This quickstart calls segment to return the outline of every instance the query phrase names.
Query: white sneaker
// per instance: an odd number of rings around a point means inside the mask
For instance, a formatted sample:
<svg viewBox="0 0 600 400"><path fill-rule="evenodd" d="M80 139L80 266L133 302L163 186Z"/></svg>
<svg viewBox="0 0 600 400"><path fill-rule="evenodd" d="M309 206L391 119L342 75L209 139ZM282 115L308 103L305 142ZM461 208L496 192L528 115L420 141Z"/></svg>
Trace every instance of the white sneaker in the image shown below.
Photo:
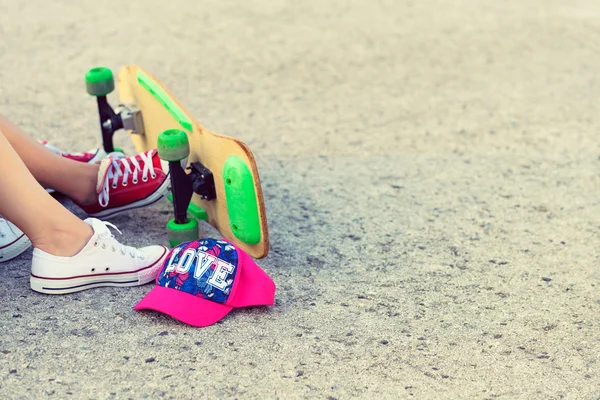
<svg viewBox="0 0 600 400"><path fill-rule="evenodd" d="M8 221L0 217L0 262L4 262L12 259L23 253L25 251L31 246L31 243L27 236L14 225Z"/></svg>
<svg viewBox="0 0 600 400"><path fill-rule="evenodd" d="M161 268L164 259L168 251L165 246L150 246L138 249L120 244L111 233L108 226L118 230L114 225L94 218L89 218L84 221L93 227L94 234L84 248L77 254L71 257L62 257L51 255L34 247L30 282L31 288L38 292L50 294L62 294L76 292L96 287L111 286L121 287L142 285L153 281Z"/></svg>

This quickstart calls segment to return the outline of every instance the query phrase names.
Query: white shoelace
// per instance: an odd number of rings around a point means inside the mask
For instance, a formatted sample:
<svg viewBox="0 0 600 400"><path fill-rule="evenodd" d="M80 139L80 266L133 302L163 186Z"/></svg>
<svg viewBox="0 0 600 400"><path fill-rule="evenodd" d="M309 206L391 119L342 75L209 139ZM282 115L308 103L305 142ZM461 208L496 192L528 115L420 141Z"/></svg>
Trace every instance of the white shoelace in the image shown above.
<svg viewBox="0 0 600 400"><path fill-rule="evenodd" d="M137 184L139 181L139 173L141 170L141 179L144 183L148 181L148 174L151 172L152 179L156 178L153 165L152 158L154 150L148 152L138 154L144 167L141 167L136 156L129 158L115 158L108 168L103 186L98 198L99 202L102 207L107 207L109 200L109 193L111 186L114 190L118 187L119 179L122 175L122 186L127 187L129 175L133 175L132 184ZM125 166L121 172L121 165ZM109 182L112 178L112 184Z"/></svg>
<svg viewBox="0 0 600 400"><path fill-rule="evenodd" d="M118 242L115 237L110 231L109 227L114 229L121 234L123 233L119 230L116 226L109 222L103 221L98 221L106 227L106 231L99 233L97 240L93 243L95 247L101 247L102 249L106 249L110 248L114 252L119 251L121 255L125 255L129 254L130 258L138 258L142 260L145 260L145 255L136 248L124 245Z"/></svg>

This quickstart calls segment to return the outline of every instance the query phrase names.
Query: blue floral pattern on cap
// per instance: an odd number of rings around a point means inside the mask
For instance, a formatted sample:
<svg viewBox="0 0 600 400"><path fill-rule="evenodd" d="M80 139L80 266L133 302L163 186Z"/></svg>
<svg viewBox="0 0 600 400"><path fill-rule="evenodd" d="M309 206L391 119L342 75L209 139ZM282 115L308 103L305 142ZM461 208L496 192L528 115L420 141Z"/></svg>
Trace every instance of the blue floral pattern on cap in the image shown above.
<svg viewBox="0 0 600 400"><path fill-rule="evenodd" d="M211 239L202 239L183 243L173 248L168 255L158 278L158 285L164 287L182 291L186 293L219 303L224 303L229 299L238 268L238 254L236 248L226 241Z"/></svg>

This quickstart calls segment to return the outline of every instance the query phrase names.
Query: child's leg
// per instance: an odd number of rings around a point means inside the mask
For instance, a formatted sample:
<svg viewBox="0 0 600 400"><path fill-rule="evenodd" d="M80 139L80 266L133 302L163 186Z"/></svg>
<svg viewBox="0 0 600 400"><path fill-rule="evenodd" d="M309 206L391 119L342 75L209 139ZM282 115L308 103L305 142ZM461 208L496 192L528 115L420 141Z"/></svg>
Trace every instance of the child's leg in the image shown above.
<svg viewBox="0 0 600 400"><path fill-rule="evenodd" d="M56 154L30 137L19 128L0 115L0 129L33 176L41 184L65 194L91 216L95 217L108 218L117 214L156 203L169 192L168 164L160 160L156 149L129 157L117 157L111 156L103 159L99 165L71 160Z"/></svg>
<svg viewBox="0 0 600 400"><path fill-rule="evenodd" d="M63 207L39 185L0 130L0 203L0 213L12 222L30 238L34 246L30 279L31 288L36 291L51 294L71 293L95 287L110 286L134 286L153 282L161 267L168 250L163 246L148 246L141 249L137 249L123 245L116 240L109 230L109 224L93 218L82 221Z"/></svg>
<svg viewBox="0 0 600 400"><path fill-rule="evenodd" d="M60 156L47 149L0 114L0 130L33 176L41 185L55 189L71 198L79 203L86 204L96 200L96 184L99 166L95 164L80 163Z"/></svg>
<svg viewBox="0 0 600 400"><path fill-rule="evenodd" d="M57 256L72 256L82 249L93 234L91 227L70 212L44 190L38 183L3 134L6 120L1 120L0 131L0 184L0 213L20 228L29 238L35 247ZM35 160L35 152L41 159L54 155L48 151L25 151L28 155L40 174L45 175L40 169L44 166L44 161ZM16 141L23 147L38 143L28 143L26 134ZM19 130L11 128L11 132L16 138L20 135Z"/></svg>

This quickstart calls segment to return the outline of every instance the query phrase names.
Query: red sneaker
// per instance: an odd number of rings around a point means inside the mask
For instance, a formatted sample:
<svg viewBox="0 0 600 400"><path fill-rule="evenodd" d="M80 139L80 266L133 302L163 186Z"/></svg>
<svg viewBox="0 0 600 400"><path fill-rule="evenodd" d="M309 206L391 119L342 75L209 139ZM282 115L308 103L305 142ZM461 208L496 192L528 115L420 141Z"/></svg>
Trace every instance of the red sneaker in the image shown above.
<svg viewBox="0 0 600 400"><path fill-rule="evenodd" d="M96 189L98 194L98 202L87 205L77 204L92 217L105 218L114 216L125 211L150 205L159 201L170 191L170 184L168 163L161 161L156 149L130 157L117 158L111 155L101 161Z"/></svg>
<svg viewBox="0 0 600 400"><path fill-rule="evenodd" d="M75 161L87 163L93 163L98 162L107 156L107 154L104 150L100 148L92 149L86 152L70 153L64 152L54 146L50 145L47 140L40 140L38 141L48 149L61 156Z"/></svg>

